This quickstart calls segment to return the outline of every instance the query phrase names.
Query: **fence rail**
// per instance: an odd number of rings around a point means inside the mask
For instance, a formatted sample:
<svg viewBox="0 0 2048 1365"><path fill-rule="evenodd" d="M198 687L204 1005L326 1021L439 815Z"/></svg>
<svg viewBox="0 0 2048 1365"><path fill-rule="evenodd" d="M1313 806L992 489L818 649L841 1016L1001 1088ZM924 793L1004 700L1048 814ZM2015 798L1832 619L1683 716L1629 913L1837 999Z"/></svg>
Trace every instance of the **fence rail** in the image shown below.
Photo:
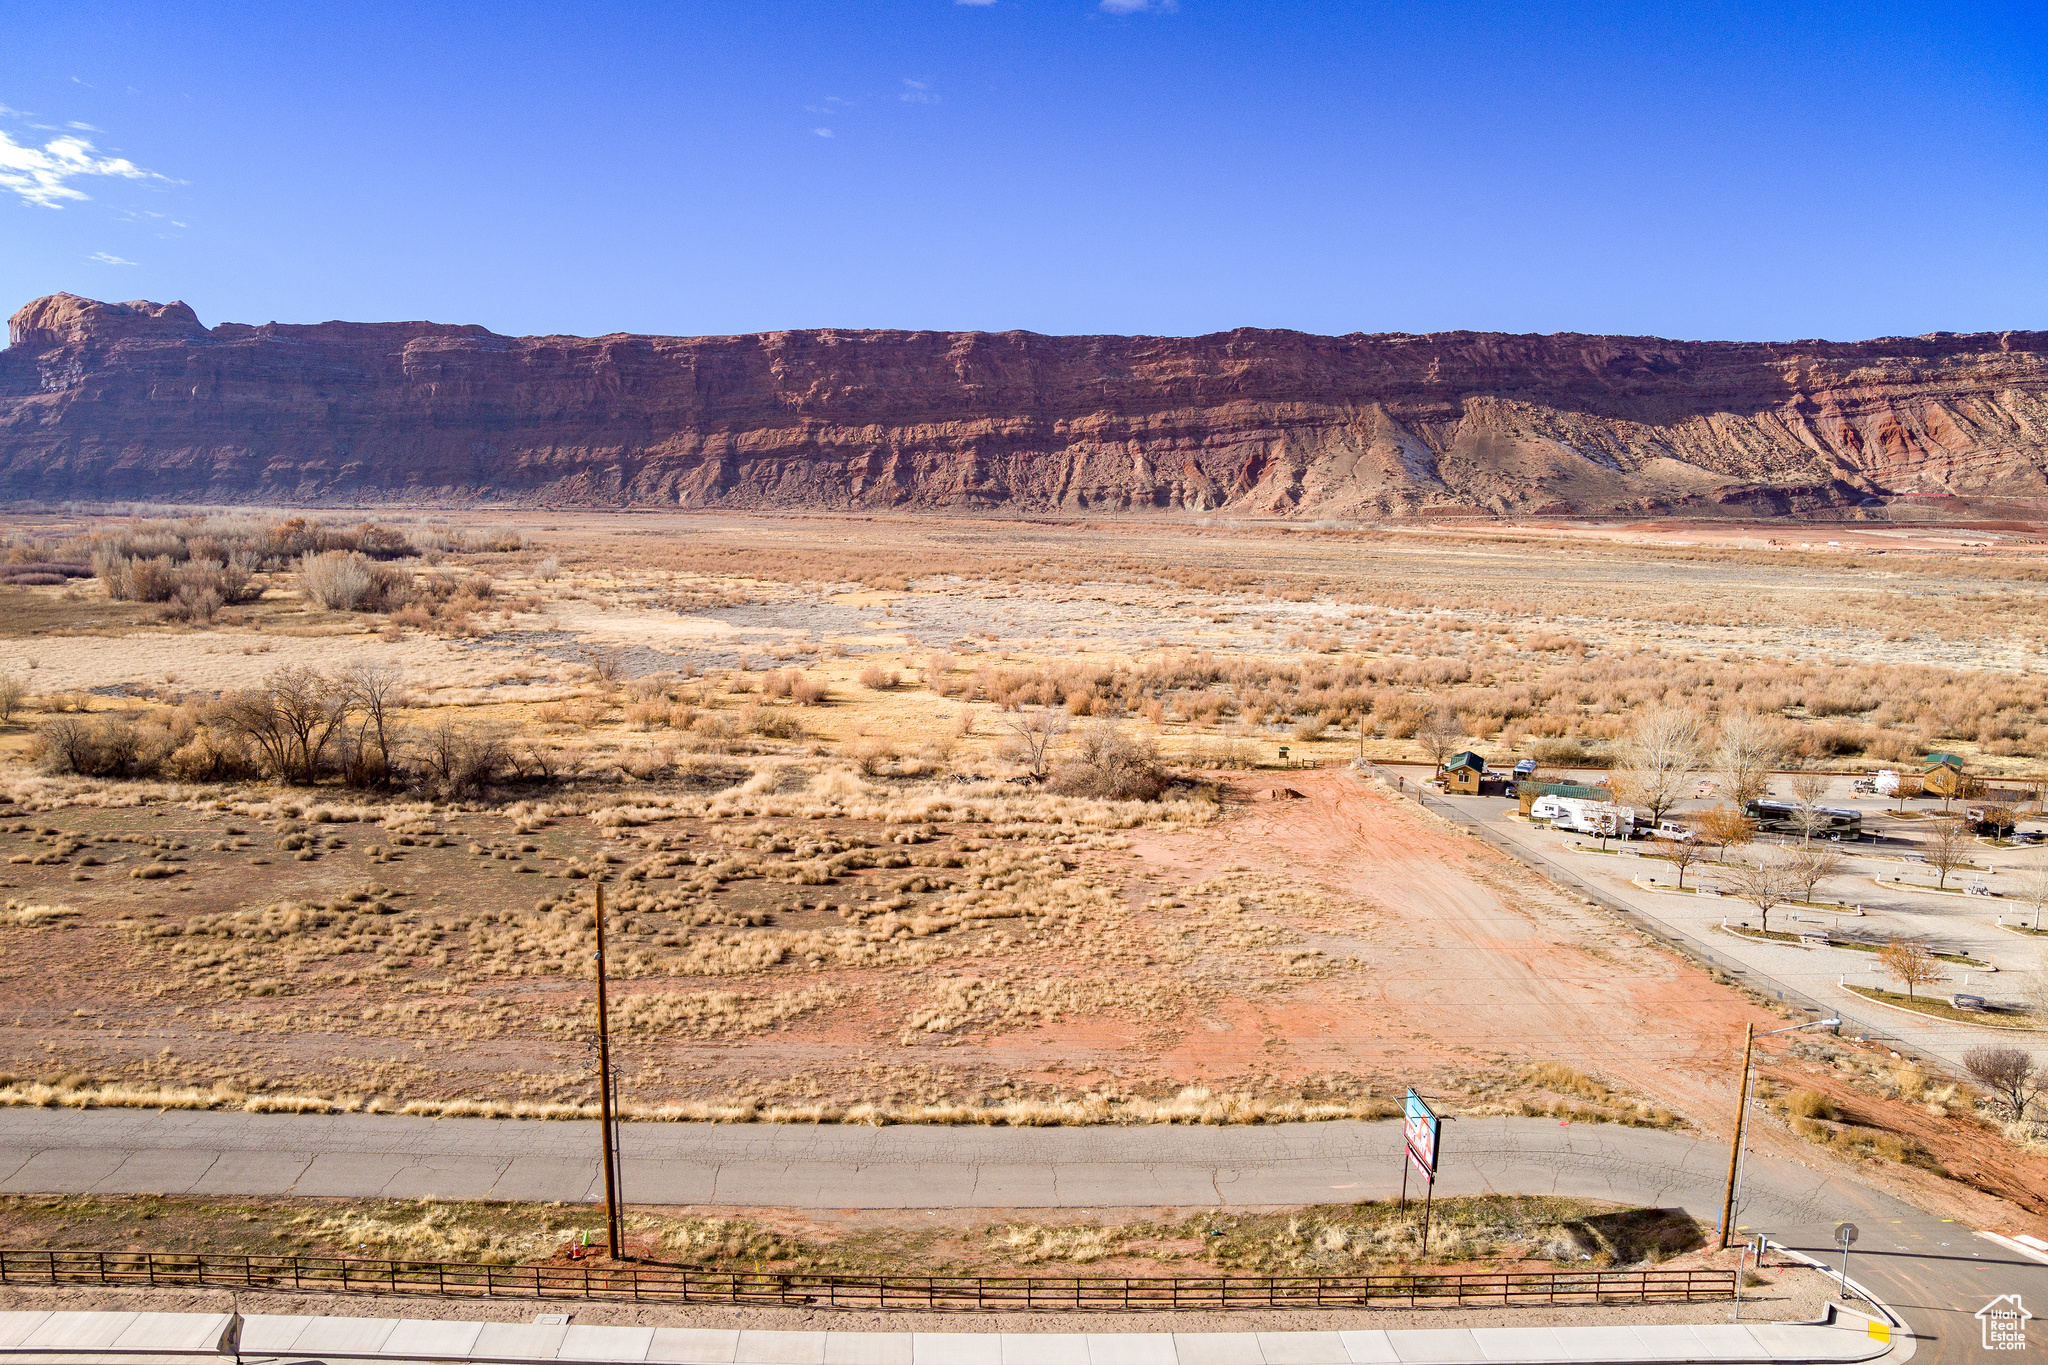
<svg viewBox="0 0 2048 1365"><path fill-rule="evenodd" d="M0 1250L0 1283L221 1288L309 1292L370 1292L433 1296L777 1305L858 1309L1015 1310L1116 1310L1434 1306L1478 1307L1728 1300L1736 1293L1734 1271L1656 1268L1569 1271L1321 1276L1081 1277L865 1276L733 1272L648 1264L594 1266L585 1262L502 1265L360 1258L76 1250Z"/></svg>

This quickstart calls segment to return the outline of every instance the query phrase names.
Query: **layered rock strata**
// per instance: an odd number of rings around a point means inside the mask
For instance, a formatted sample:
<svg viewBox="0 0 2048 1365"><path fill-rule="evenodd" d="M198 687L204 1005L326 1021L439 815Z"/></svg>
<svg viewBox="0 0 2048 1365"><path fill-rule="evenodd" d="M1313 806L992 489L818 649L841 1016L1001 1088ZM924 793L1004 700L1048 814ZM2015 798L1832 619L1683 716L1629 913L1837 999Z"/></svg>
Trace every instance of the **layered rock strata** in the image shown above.
<svg viewBox="0 0 2048 1365"><path fill-rule="evenodd" d="M205 326L185 303L104 303L58 293L17 311L0 362L0 498L322 503L483 500L537 505L940 510L1229 512L1319 519L1463 514L1764 514L1872 506L1919 498L2030 499L2048 492L2048 332L1946 334L1845 343L1682 342L1638 337L1464 333L1324 336L1250 329L1194 338L821 330L720 337L503 337L480 327L424 323Z"/></svg>

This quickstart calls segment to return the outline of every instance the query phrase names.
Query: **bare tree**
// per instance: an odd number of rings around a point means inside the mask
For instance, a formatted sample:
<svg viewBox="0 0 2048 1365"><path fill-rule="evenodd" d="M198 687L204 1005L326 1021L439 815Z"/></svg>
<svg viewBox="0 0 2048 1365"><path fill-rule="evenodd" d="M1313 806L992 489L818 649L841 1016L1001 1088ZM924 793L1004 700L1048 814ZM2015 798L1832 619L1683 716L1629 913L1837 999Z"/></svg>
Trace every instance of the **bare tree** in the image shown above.
<svg viewBox="0 0 2048 1365"><path fill-rule="evenodd" d="M1881 969L1905 986L1910 999L1914 997L1919 986L1945 980L1946 971L1925 945L1894 937L1879 953Z"/></svg>
<svg viewBox="0 0 2048 1365"><path fill-rule="evenodd" d="M348 666L334 684L356 717L353 733L349 736L353 761L348 765L357 782L367 785L388 782L393 774L396 739L395 713L406 704L401 672L393 666L356 663Z"/></svg>
<svg viewBox="0 0 2048 1365"><path fill-rule="evenodd" d="M1448 758L1459 749L1464 733L1455 710L1448 705L1439 705L1415 732L1416 741L1430 757L1436 772L1441 773Z"/></svg>
<svg viewBox="0 0 2048 1365"><path fill-rule="evenodd" d="M1705 750L1699 716L1692 711L1660 706L1639 714L1621 748L1622 762L1613 782L1617 800L1648 810L1653 824L1661 822L1673 807L1689 794L1704 760Z"/></svg>
<svg viewBox="0 0 2048 1365"><path fill-rule="evenodd" d="M1734 865L1730 880L1738 896L1756 907L1759 913L1763 931L1768 934L1768 916L1772 910L1790 898L1794 891L1788 861L1775 850L1767 850L1748 860Z"/></svg>
<svg viewBox="0 0 2048 1365"><path fill-rule="evenodd" d="M1033 774L1042 777L1047 771L1049 752L1058 739L1068 729L1069 717L1064 708L1042 707L1034 711L1019 712L1005 718L1004 724L1017 741Z"/></svg>
<svg viewBox="0 0 2048 1365"><path fill-rule="evenodd" d="M2013 895L2015 899L2033 910L2033 928L2038 931L2041 927L2043 909L2048 906L2048 864L2037 859L2021 867Z"/></svg>
<svg viewBox="0 0 2048 1365"><path fill-rule="evenodd" d="M1992 1091L1998 1102L2014 1120L2024 1120L2031 1102L2048 1086L2048 1070L2038 1067L2030 1054L2022 1049L2007 1047L1980 1047L1966 1052L1962 1058L1964 1068L1971 1077Z"/></svg>
<svg viewBox="0 0 2048 1365"><path fill-rule="evenodd" d="M1705 840L1696 838L1689 840L1678 840L1672 842L1668 851L1663 855L1674 867L1678 874L1677 885L1682 891L1687 870L1695 864L1705 860L1706 853Z"/></svg>
<svg viewBox="0 0 2048 1365"><path fill-rule="evenodd" d="M262 687L235 692L223 698L217 715L227 729L253 745L280 780L299 784L316 781L330 744L346 722L350 709L348 697L314 669L293 665L271 674Z"/></svg>
<svg viewBox="0 0 2048 1365"><path fill-rule="evenodd" d="M10 723L15 714L21 707L27 696L27 687L20 678L12 674L0 675L0 723Z"/></svg>
<svg viewBox="0 0 2048 1365"><path fill-rule="evenodd" d="M1782 745L1776 728L1771 721L1753 711L1738 711L1725 716L1720 723L1718 740L1714 750L1714 764L1724 796L1738 809L1767 793L1772 769L1782 759Z"/></svg>
<svg viewBox="0 0 2048 1365"><path fill-rule="evenodd" d="M1938 872L1938 887L1945 889L1946 877L1960 868L1968 866L1968 855L1971 837L1968 827L1962 819L1952 816L1944 816L1933 821L1931 825L1932 836L1927 844L1926 860L1929 866Z"/></svg>
<svg viewBox="0 0 2048 1365"><path fill-rule="evenodd" d="M1792 780L1791 785L1796 809L1795 816L1802 835L1802 842L1810 842L1814 833L1825 827L1827 821L1823 805L1830 782L1829 775L1822 773L1801 773Z"/></svg>
<svg viewBox="0 0 2048 1365"><path fill-rule="evenodd" d="M1824 843L1803 845L1785 857L1788 880L1801 902L1813 902L1820 883L1843 872L1848 861L1836 848Z"/></svg>

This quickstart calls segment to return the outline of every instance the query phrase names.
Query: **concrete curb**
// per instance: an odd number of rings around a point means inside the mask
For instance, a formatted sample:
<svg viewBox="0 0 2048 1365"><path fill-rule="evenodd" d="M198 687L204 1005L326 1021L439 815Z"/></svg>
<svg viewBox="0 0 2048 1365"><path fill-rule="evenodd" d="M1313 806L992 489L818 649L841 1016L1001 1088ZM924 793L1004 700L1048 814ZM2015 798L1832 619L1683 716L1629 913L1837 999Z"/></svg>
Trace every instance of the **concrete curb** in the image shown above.
<svg viewBox="0 0 2048 1365"><path fill-rule="evenodd" d="M525 1365L572 1361L601 1365L678 1362L684 1365L1453 1365L1481 1361L1494 1365L1635 1365L1656 1360L1745 1365L1809 1362L1851 1365L1888 1356L1895 1345L1875 1339L1861 1315L1832 1310L1819 1322L1653 1326L1542 1327L1235 1333L879 1333L819 1331L757 1331L435 1320L252 1315L241 1320L239 1360L437 1362ZM63 1361L80 1357L128 1362L228 1358L220 1349L231 1320L228 1314L0 1312L0 1359Z"/></svg>

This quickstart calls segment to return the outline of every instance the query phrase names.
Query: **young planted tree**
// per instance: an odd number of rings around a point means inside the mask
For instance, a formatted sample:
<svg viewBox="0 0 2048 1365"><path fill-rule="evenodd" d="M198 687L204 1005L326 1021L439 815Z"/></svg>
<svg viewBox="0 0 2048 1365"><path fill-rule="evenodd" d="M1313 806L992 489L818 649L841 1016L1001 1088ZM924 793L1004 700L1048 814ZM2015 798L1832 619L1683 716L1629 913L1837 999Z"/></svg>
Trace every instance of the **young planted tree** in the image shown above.
<svg viewBox="0 0 2048 1365"><path fill-rule="evenodd" d="M2024 1120L2031 1103L2048 1085L2048 1070L2037 1066L2031 1054L2021 1049L2008 1047L1982 1047L1967 1051L1962 1058L1964 1068L1971 1077L1991 1091L1997 1102L2014 1121Z"/></svg>
<svg viewBox="0 0 2048 1365"><path fill-rule="evenodd" d="M2031 909L2033 922L2030 927L2038 931L2041 927L2044 907L2048 907L2048 865L2038 860L2021 867L2013 894L2015 900Z"/></svg>
<svg viewBox="0 0 2048 1365"><path fill-rule="evenodd" d="M1696 838L1692 840L1680 840L1671 842L1668 849L1663 855L1675 868L1678 874L1677 883L1679 889L1683 890L1687 869L1706 858L1706 841Z"/></svg>
<svg viewBox="0 0 2048 1365"><path fill-rule="evenodd" d="M1879 954L1881 969L1905 986L1909 998L1915 997L1918 987L1935 983L1945 979L1945 970L1940 962L1924 945L1894 937Z"/></svg>
<svg viewBox="0 0 2048 1365"><path fill-rule="evenodd" d="M1938 887L1945 889L1946 877L1960 868L1968 866L1968 855L1971 837L1968 827L1964 821L1957 817L1947 816L1932 821L1925 854L1928 865L1938 873Z"/></svg>
<svg viewBox="0 0 2048 1365"><path fill-rule="evenodd" d="M1815 900L1818 886L1824 881L1845 871L1847 859L1833 846L1823 843L1803 845L1789 853L1785 859L1789 881L1800 901L1810 903Z"/></svg>
<svg viewBox="0 0 2048 1365"><path fill-rule="evenodd" d="M1621 748L1621 763L1612 782L1617 801L1648 810L1653 824L1661 822L1671 809L1691 792L1706 754L1699 715L1692 711L1668 707L1655 707L1639 714Z"/></svg>
<svg viewBox="0 0 2048 1365"><path fill-rule="evenodd" d="M1722 806L1705 812L1694 819L1694 827L1702 839L1714 846L1718 856L1725 856L1727 849L1748 844L1755 836L1756 822L1744 814L1739 807Z"/></svg>
<svg viewBox="0 0 2048 1365"><path fill-rule="evenodd" d="M1734 865L1731 882L1738 896L1751 904L1758 910L1763 931L1768 934L1768 916L1774 908L1791 898L1794 888L1787 860L1775 850L1763 850L1752 858Z"/></svg>
<svg viewBox="0 0 2048 1365"><path fill-rule="evenodd" d="M1760 798L1768 791L1771 772L1782 757L1783 750L1777 727L1770 720L1751 711L1738 711L1725 716L1720 723L1718 739L1713 752L1714 765L1723 795L1739 810L1748 802Z"/></svg>

